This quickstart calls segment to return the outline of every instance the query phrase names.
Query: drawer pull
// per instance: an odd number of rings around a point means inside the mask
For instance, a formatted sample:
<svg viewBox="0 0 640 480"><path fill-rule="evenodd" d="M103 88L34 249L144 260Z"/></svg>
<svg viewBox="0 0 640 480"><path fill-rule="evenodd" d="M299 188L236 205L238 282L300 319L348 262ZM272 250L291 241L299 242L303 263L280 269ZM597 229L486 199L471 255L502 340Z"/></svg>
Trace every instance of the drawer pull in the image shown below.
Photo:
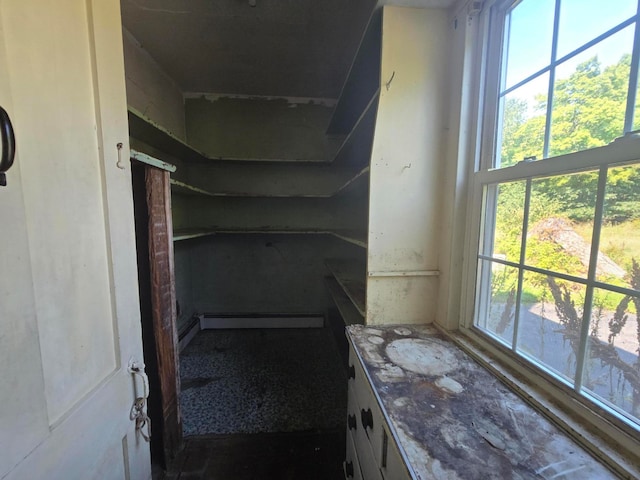
<svg viewBox="0 0 640 480"><path fill-rule="evenodd" d="M352 365L350 365L348 371L348 379L355 379L355 367Z"/></svg>
<svg viewBox="0 0 640 480"><path fill-rule="evenodd" d="M348 429L351 430L356 430L357 428L357 424L356 415L350 415L349 413L348 418Z"/></svg>
<svg viewBox="0 0 640 480"><path fill-rule="evenodd" d="M365 430L368 428L372 429L374 428L373 419L373 415L371 409L367 409L367 410L362 409L361 412L361 421L363 426Z"/></svg>
<svg viewBox="0 0 640 480"><path fill-rule="evenodd" d="M345 473L346 477L353 478L354 476L354 467L353 462L349 461L350 462L345 462Z"/></svg>

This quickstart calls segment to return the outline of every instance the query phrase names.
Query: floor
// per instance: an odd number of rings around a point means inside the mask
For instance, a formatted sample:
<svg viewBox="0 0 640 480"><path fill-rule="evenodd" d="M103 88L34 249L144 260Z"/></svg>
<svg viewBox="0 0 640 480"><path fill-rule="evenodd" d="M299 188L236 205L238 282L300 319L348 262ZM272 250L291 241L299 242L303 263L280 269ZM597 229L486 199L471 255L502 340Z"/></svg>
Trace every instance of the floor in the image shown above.
<svg viewBox="0 0 640 480"><path fill-rule="evenodd" d="M328 431L339 429L345 424L347 389L346 377L330 328L306 328L302 329L264 329L204 330L197 335L182 353L180 357L181 389L180 401L185 435L233 434L298 432L315 430Z"/></svg>
<svg viewBox="0 0 640 480"><path fill-rule="evenodd" d="M185 443L185 448L179 456L173 472L168 473L160 472L154 476L154 480L305 480L344 480L342 469L342 456L344 452L344 428L339 431L330 432L246 434L203 436L189 437Z"/></svg>
<svg viewBox="0 0 640 480"><path fill-rule="evenodd" d="M343 480L342 465L345 450L346 376L331 330L327 328L314 329L276 329L206 330L199 333L180 355L181 391L180 398L186 446L169 472L154 471L154 480L189 480L194 479L247 480L294 479Z"/></svg>

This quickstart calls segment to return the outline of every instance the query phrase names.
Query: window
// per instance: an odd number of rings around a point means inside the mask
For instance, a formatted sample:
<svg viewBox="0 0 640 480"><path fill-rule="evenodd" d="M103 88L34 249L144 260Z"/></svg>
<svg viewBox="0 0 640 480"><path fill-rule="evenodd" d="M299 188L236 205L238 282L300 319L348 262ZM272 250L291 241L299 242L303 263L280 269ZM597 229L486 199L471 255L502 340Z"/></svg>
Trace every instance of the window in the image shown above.
<svg viewBox="0 0 640 480"><path fill-rule="evenodd" d="M493 3L489 13L483 118L479 166L472 179L480 218L475 283L474 329L576 392L579 397L598 406L633 428L640 429L640 170L640 126L638 70L640 62L639 1L525 0Z"/></svg>

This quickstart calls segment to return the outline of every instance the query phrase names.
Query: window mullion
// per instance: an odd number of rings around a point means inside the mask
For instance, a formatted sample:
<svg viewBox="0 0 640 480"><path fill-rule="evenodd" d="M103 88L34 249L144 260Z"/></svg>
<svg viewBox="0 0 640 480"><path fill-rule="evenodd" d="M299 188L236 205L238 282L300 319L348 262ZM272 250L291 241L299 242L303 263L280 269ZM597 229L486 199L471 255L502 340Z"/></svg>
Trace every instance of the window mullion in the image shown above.
<svg viewBox="0 0 640 480"><path fill-rule="evenodd" d="M516 293L514 317L514 327L512 343L512 349L515 353L517 350L517 342L519 326L522 291L524 271L522 267L525 263L526 255L526 246L529 217L529 212L532 182L530 178L526 182L526 186L524 204L524 210L522 232L520 253L518 273L518 280Z"/></svg>
<svg viewBox="0 0 640 480"><path fill-rule="evenodd" d="M634 124L634 116L637 98L638 80L638 70L640 67L640 25L639 21L640 17L640 2L639 0L636 16L635 32L631 62L628 95L625 115L624 132L625 134L633 130Z"/></svg>
<svg viewBox="0 0 640 480"><path fill-rule="evenodd" d="M577 361L575 382L574 389L579 393L582 387L584 367L586 362L587 344L589 337L589 328L591 319L592 305L598 260L601 226L604 208L604 204L608 167L602 166L599 172L594 220L594 225L592 235L589 265L580 336L579 348L576 359Z"/></svg>
<svg viewBox="0 0 640 480"><path fill-rule="evenodd" d="M556 0L552 41L551 62L551 66L549 72L549 83L547 101L547 108L545 125L545 129L543 149L543 158L548 158L549 146L551 138L551 129L554 94L554 89L556 69L556 64L558 37L560 14L561 0Z"/></svg>
<svg viewBox="0 0 640 480"><path fill-rule="evenodd" d="M487 87L484 105L485 109L481 140L482 144L481 149L480 170L486 170L492 168L496 162L499 154L497 150L499 146L498 139L500 135L500 98L499 93L501 82L501 69L503 45L503 38L501 34L507 22L504 16L498 15L494 9L485 27L484 37L488 40L489 48L487 52L485 77Z"/></svg>

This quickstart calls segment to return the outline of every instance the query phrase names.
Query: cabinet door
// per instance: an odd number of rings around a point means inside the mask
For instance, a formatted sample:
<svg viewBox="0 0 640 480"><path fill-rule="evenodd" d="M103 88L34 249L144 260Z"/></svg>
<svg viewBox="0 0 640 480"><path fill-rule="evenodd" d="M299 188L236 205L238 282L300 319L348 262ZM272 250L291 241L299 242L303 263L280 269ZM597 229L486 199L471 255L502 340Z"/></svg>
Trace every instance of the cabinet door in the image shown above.
<svg viewBox="0 0 640 480"><path fill-rule="evenodd" d="M58 2L0 0L0 104L8 111L14 127L17 151L15 165L7 172L7 187L0 187L0 318L2 322L0 349L0 477L7 479L67 478L72 479L105 479L150 478L149 445L136 435L129 413L136 396L142 395L143 386L126 371L129 358L142 359L130 172L117 166L119 152L124 161L129 155L119 3L115 0L62 0Z"/></svg>

